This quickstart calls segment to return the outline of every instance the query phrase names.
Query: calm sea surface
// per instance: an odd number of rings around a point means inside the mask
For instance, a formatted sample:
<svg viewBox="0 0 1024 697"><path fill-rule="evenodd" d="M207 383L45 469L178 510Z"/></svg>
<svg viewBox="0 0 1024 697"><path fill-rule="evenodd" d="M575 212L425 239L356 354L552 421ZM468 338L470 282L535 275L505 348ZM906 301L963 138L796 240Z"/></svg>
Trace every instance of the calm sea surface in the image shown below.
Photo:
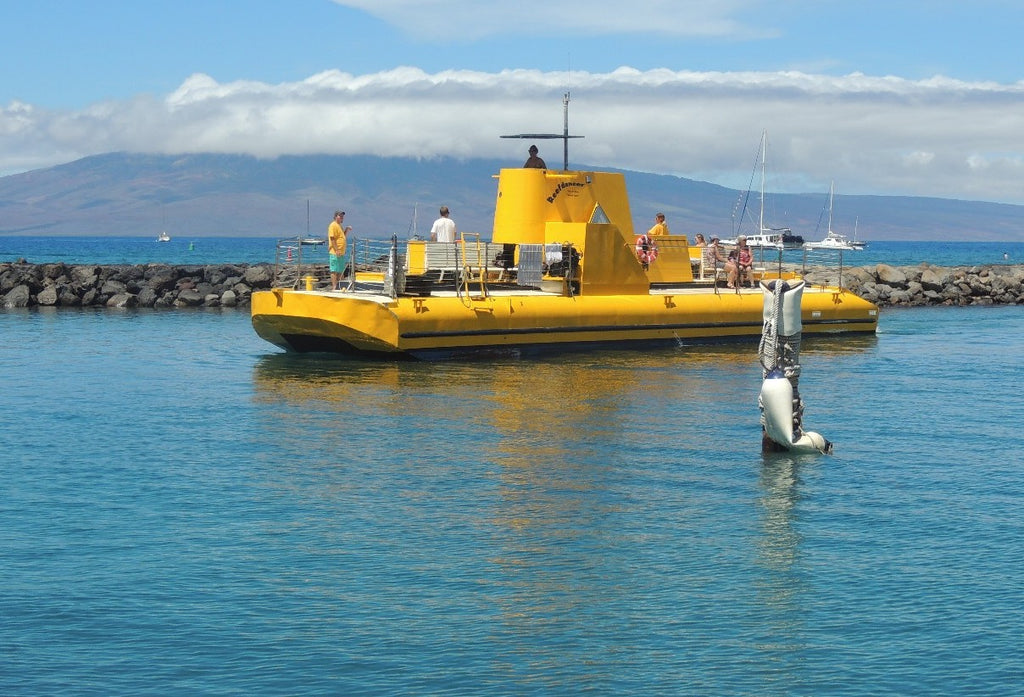
<svg viewBox="0 0 1024 697"><path fill-rule="evenodd" d="M837 442L835 456L762 456L756 402L761 380L755 345L683 346L648 353L600 352L524 361L383 364L286 355L254 336L245 310L0 310L0 453L0 695L393 695L397 694L862 695L1016 695L1024 679L1024 307L884 309L877 337L804 340L802 385L806 426Z"/></svg>
<svg viewBox="0 0 1024 697"><path fill-rule="evenodd" d="M23 258L33 263L53 263L59 261L74 264L140 264L154 262L174 264L274 263L276 242L275 238L259 237L235 238L196 238L174 237L170 242L160 243L153 237L56 237L0 236L0 262ZM916 265L925 261L938 266L994 264L1006 262L1017 264L1024 263L1024 242L899 242L871 241L865 250L843 252L842 264L853 266L886 263L898 266ZM836 252L815 252L808 256L808 264L836 264L839 260ZM803 250L786 250L783 261L797 264L803 261ZM326 264L327 250L323 247L306 252L316 255ZM770 261L778 258L766 253L763 260Z"/></svg>

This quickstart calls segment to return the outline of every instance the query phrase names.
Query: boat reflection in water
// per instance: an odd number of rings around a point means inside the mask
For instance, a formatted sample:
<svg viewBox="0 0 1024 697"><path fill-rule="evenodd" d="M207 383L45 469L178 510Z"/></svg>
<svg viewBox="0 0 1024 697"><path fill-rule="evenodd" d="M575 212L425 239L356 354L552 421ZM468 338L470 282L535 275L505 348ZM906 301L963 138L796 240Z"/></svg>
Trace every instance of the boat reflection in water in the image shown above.
<svg viewBox="0 0 1024 697"><path fill-rule="evenodd" d="M774 617L800 588L785 581L800 542L790 523L795 474L761 458L757 394L761 374L756 352L742 344L681 346L647 352L599 351L537 359L439 363L354 361L312 354L278 354L261 357L253 372L254 399L264 420L259 431L268 451L283 453L262 475L283 501L300 500L306 538L321 533L307 545L320 556L335 555L345 574L389 600L388 616L421 617L423 601L445 608L429 579L450 579L444 589L459 606L452 631L481 631L513 643L560 640L585 628L643 645L651 625L622 623L622 617L671 617L682 601L695 618L722 611L705 604L720 596L706 586L709 566L694 560L730 554L757 561L771 581L751 594ZM873 349L874 335L806 340L803 355L808 363L840 362L843 356ZM762 518L759 534L708 528L732 507L750 508L758 498L756 473L761 462ZM613 679L615 665L594 666L603 679Z"/></svg>
<svg viewBox="0 0 1024 697"><path fill-rule="evenodd" d="M353 419L371 432L394 430L408 440L465 434L478 454L488 453L503 464L529 446L551 451L548 466L563 453L557 444L580 440L634 441L669 450L689 446L691 435L696 449L711 414L740 418L758 428L757 390L761 377L756 349L742 343L711 343L662 348L640 353L630 350L587 351L522 361L515 359L431 363L346 360L329 354L265 354L254 368L255 400L275 407L276 429L294 419L297 423L346 418L345 431L351 433ZM872 350L878 341L875 335L803 337L802 358L808 372L808 398L813 404L813 376L838 356Z"/></svg>

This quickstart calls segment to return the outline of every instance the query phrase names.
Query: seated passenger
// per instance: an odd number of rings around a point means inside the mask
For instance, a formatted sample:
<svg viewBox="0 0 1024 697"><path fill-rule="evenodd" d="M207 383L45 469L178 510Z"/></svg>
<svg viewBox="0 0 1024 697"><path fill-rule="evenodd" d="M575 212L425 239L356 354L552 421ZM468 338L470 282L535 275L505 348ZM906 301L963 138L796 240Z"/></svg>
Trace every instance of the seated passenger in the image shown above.
<svg viewBox="0 0 1024 697"><path fill-rule="evenodd" d="M745 236L739 236L737 239L737 280L745 286L753 286L753 278L752 271L753 267L752 254L750 249L746 242Z"/></svg>
<svg viewBox="0 0 1024 697"><path fill-rule="evenodd" d="M722 267L727 261L720 246L719 238L716 235L711 238L710 244L702 249L702 258L704 266L708 269L716 267Z"/></svg>
<svg viewBox="0 0 1024 697"><path fill-rule="evenodd" d="M732 249L729 253L724 267L727 275L727 284L728 288L736 288L736 285L738 277L738 264L737 260L738 254L736 249Z"/></svg>
<svg viewBox="0 0 1024 697"><path fill-rule="evenodd" d="M695 273L702 260L703 252L707 245L707 243L703 234L697 233L690 251L691 265L695 268ZM696 247L696 253L694 250Z"/></svg>

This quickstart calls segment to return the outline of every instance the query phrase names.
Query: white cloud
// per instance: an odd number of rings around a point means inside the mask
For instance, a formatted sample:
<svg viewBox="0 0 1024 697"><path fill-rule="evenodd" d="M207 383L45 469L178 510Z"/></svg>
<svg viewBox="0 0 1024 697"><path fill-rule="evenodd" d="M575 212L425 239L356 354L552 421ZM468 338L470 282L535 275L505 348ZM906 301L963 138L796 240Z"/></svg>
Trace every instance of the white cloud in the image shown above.
<svg viewBox="0 0 1024 697"><path fill-rule="evenodd" d="M939 77L922 81L854 74L839 77L798 73L641 71L624 67L609 73L573 72L570 130L586 137L571 142L571 163L671 173L745 189L762 129L769 131L769 187L777 191L825 191L833 178L842 193L924 195L1024 203L1024 154L1018 134L1024 131L1024 84L970 83ZM321 153L413 156L498 157L518 161L526 144L498 138L501 134L562 131L562 97L569 74L518 69L492 73L463 70L433 73L406 67L362 76L329 70L297 82L272 84L250 81L220 83L205 75L192 75L164 99L142 96L130 100L103 102L78 111L53 111L18 102L0 109L0 172L12 173L69 161L86 155L112 151L250 153L261 157ZM540 144L550 166L560 164L560 143Z"/></svg>
<svg viewBox="0 0 1024 697"><path fill-rule="evenodd" d="M655 34L680 37L719 37L746 38L775 34L771 29L746 25L734 18L742 15L746 9L763 5L763 0L633 0L626 9L620 0L519 0L515 2L483 2L479 0L334 0L337 4L358 9L398 27L409 36L424 37L444 36L449 40L473 40L494 35L520 34L528 35L588 36L612 34Z"/></svg>
<svg viewBox="0 0 1024 697"><path fill-rule="evenodd" d="M918 151L907 154L903 159L906 166L913 168L916 167L926 167L934 162L936 155L932 152L922 152ZM974 159L974 155L968 159L970 160Z"/></svg>

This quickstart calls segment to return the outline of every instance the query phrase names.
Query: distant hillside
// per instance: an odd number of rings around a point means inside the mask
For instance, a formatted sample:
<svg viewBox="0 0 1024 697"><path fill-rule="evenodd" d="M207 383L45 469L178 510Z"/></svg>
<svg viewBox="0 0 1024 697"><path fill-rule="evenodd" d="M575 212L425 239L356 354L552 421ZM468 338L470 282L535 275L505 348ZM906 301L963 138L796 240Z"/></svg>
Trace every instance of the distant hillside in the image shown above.
<svg viewBox="0 0 1024 697"><path fill-rule="evenodd" d="M172 235L285 237L307 232L307 202L309 230L317 235L325 229L335 208L342 207L358 235L373 237L412 234L415 211L419 234L427 232L440 204L448 205L461 230L490 233L495 194L495 175L501 167L519 165L497 160L414 159L353 156L290 156L266 161L247 156L209 155L162 156L114 153L85 158L68 164L0 178L0 235L154 235L165 229ZM834 230L852 235L856 219L859 238L869 240L938 240L1021 241L1024 237L1024 206L928 198L869 196L836 196ZM635 227L647 229L655 212L666 212L672 232L732 235L734 211L742 211L741 192L711 184L672 176L625 172ZM809 240L824 236L826 193L807 194L773 194L766 197L766 223L789 227ZM748 220L756 220L759 204L756 193L747 201Z"/></svg>

